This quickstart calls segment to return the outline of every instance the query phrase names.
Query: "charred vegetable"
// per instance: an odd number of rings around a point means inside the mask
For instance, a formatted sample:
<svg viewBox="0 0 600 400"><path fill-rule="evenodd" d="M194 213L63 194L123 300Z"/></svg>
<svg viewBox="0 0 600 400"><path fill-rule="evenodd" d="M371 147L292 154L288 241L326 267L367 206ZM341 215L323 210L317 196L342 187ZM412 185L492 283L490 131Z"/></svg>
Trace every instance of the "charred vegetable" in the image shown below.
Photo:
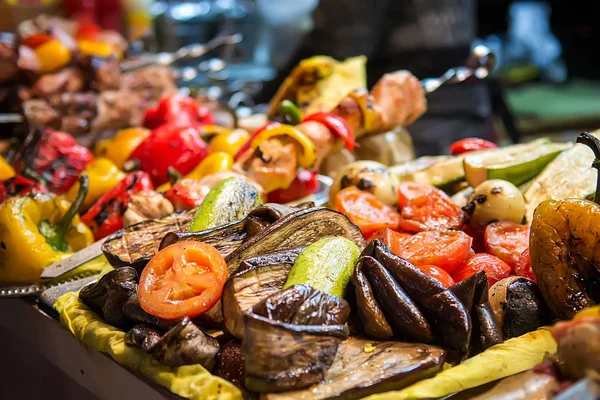
<svg viewBox="0 0 600 400"><path fill-rule="evenodd" d="M335 399L350 400L362 398L370 394L400 389L415 382L432 376L441 370L445 360L446 354L444 350L429 345L398 342L376 342L355 338L343 341L340 345L332 365L326 372L322 381L305 389L282 393L272 393L264 395L264 400L296 400L311 399L316 400Z"/></svg>
<svg viewBox="0 0 600 400"><path fill-rule="evenodd" d="M239 339L243 339L243 313L251 307L281 290L287 279L290 271L299 253L299 250L290 250L253 258L242 262L237 273L228 280L224 288L221 300L225 326L228 332Z"/></svg>
<svg viewBox="0 0 600 400"><path fill-rule="evenodd" d="M152 326L143 324L139 324L131 328L127 333L125 340L126 344L133 346L138 347L147 352L155 345L160 341L162 334L159 330Z"/></svg>
<svg viewBox="0 0 600 400"><path fill-rule="evenodd" d="M348 303L342 299L316 290L304 285L297 285L271 296L248 310L244 317L245 321L243 347L246 371L245 386L250 390L261 393L268 392L278 392L307 387L322 380L326 371L333 362L339 343L348 336L348 328L343 325L348 318L350 310Z"/></svg>
<svg viewBox="0 0 600 400"><path fill-rule="evenodd" d="M505 339L519 336L543 326L551 321L551 314L542 297L536 283L526 278L513 276L502 280L498 282L491 287L489 292L490 302L497 320L502 330Z"/></svg>
<svg viewBox="0 0 600 400"><path fill-rule="evenodd" d="M231 223L245 218L252 209L263 202L261 195L257 189L247 180L243 178L233 177L221 182L210 191L202 203L195 215L189 227L189 232L195 232L202 231Z"/></svg>
<svg viewBox="0 0 600 400"><path fill-rule="evenodd" d="M328 237L320 240L310 245L300 253L291 270L288 279L283 288L288 288L297 284L305 284L323 292L343 298L357 261L360 255L360 251L355 243L343 237Z"/></svg>
<svg viewBox="0 0 600 400"><path fill-rule="evenodd" d="M337 172L336 178L333 183L330 189L330 203L333 204L336 196L339 191L348 187L355 187L361 190L372 193L381 201L390 206L396 205L398 201L396 192L397 186L397 181L394 175L388 169L385 165L374 161L356 161L346 166Z"/></svg>
<svg viewBox="0 0 600 400"><path fill-rule="evenodd" d="M210 370L214 367L216 357L219 351L219 345L217 340L206 334L199 328L188 318L184 319L168 331L149 351L158 361L167 366L175 367L185 365L200 364Z"/></svg>
<svg viewBox="0 0 600 400"><path fill-rule="evenodd" d="M129 320L138 324L151 325L159 328L164 330L168 330L175 322L164 320L149 314L141 308L137 294L137 290L136 293L132 294L128 300L123 304L122 310L126 318L130 319Z"/></svg>
<svg viewBox="0 0 600 400"><path fill-rule="evenodd" d="M562 319L570 319L581 309L600 302L600 266L597 256L600 238L597 227L600 223L600 191L596 190L595 202L577 199L570 199L542 202L535 211L531 228L530 247L531 265L541 292L549 307L556 316ZM584 133L578 137L577 142L585 144L593 150L596 157L593 164L596 169L600 168L600 141L594 136Z"/></svg>
<svg viewBox="0 0 600 400"><path fill-rule="evenodd" d="M86 286L80 291L79 296L82 301L95 312L102 316L105 321L111 325L121 328L125 328L131 325L123 311L123 306L131 296L135 294L137 290L138 275L135 269L128 267L124 267L112 271L103 276L98 282Z"/></svg>
<svg viewBox="0 0 600 400"><path fill-rule="evenodd" d="M241 246L226 257L227 262L230 273L237 270L240 264L247 259L270 253L305 247L325 237L332 236L341 236L355 243L359 249L364 248L365 242L361 232L347 217L340 213L326 208L310 208L286 216L270 226L259 234L248 240Z"/></svg>
<svg viewBox="0 0 600 400"><path fill-rule="evenodd" d="M463 209L470 217L472 224L476 226L484 226L493 221L509 221L519 224L523 221L525 214L525 202L522 194L517 187L510 182L498 179L492 179L482 183L474 189L467 204Z"/></svg>
<svg viewBox="0 0 600 400"><path fill-rule="evenodd" d="M194 214L194 210L183 213L175 213L160 219L151 221L144 221L116 232L108 237L102 247L103 252L110 264L115 267L131 266L140 272L146 264L158 250L158 245L163 237L169 232L177 231L186 229L191 221Z"/></svg>

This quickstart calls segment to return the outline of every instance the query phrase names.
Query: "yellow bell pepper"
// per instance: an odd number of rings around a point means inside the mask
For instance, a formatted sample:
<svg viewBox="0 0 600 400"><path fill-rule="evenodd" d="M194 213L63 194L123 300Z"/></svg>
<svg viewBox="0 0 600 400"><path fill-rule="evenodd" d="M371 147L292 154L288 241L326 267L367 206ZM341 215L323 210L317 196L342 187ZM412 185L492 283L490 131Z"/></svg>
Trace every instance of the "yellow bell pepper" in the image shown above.
<svg viewBox="0 0 600 400"><path fill-rule="evenodd" d="M63 44L59 40L53 39L36 47L34 51L39 61L40 67L40 71L44 73L52 72L68 64L71 60L71 51Z"/></svg>
<svg viewBox="0 0 600 400"><path fill-rule="evenodd" d="M77 204L71 204L63 197L59 197L49 194L39 194L35 196L17 197L10 198L0 206L0 284L20 284L31 283L39 281L41 272L44 268L53 263L69 256L72 252L77 251L93 243L93 236L89 228L83 224L75 212L80 207L83 196L79 196ZM85 196L85 189L80 193Z"/></svg>
<svg viewBox="0 0 600 400"><path fill-rule="evenodd" d="M233 165L233 158L230 154L223 152L217 152L209 155L201 161L199 165L194 168L190 173L181 179L190 179L199 180L206 176L223 171L227 171L231 169ZM166 183L158 187L158 191L166 191L171 187L171 183Z"/></svg>
<svg viewBox="0 0 600 400"><path fill-rule="evenodd" d="M98 57L107 58L113 55L120 59L120 54L115 51L115 47L109 43L100 41L90 40L84 40L86 39L77 41L79 52L84 56L93 56Z"/></svg>
<svg viewBox="0 0 600 400"><path fill-rule="evenodd" d="M0 181L3 181L11 178L15 176L15 172L11 165L1 156L0 157Z"/></svg>
<svg viewBox="0 0 600 400"><path fill-rule="evenodd" d="M287 137L293 140L299 144L301 148L301 152L298 159L298 162L300 166L306 169L310 169L316 163L317 157L316 147L315 146L311 139L295 128L289 125L283 125L270 129L266 129L253 138L250 147L252 150L258 147L269 139L274 137L281 136Z"/></svg>
<svg viewBox="0 0 600 400"><path fill-rule="evenodd" d="M95 155L98 157L105 157L112 161L118 168L122 169L125 163L129 158L132 153L139 144L150 135L150 130L144 128L137 127L133 128L129 128L119 131L116 135L109 139L100 141L95 149Z"/></svg>
<svg viewBox="0 0 600 400"><path fill-rule="evenodd" d="M241 147L249 140L250 136L245 130L241 129L234 129L236 130L221 133L215 136L210 142L209 146L212 152L224 152L234 156Z"/></svg>
<svg viewBox="0 0 600 400"><path fill-rule="evenodd" d="M122 171L109 159L101 157L96 159L86 166L83 172L88 175L89 181L89 189L83 204L82 209L87 209L93 205L100 197L115 187L119 182L125 178L126 174ZM79 188L79 184L75 183L66 194L67 200L73 202L77 195Z"/></svg>

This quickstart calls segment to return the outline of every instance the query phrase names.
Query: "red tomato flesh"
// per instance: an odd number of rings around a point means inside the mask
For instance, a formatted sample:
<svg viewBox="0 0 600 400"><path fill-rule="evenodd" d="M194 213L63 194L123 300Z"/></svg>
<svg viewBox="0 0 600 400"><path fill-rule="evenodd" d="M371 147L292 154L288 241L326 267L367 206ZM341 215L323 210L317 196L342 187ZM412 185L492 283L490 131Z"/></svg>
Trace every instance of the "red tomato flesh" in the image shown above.
<svg viewBox="0 0 600 400"><path fill-rule="evenodd" d="M355 224L359 227L364 236L368 238L377 231L388 227L392 228L396 228L400 220L400 215L396 210L380 201L371 193L360 190L354 187L349 187L338 192L335 199L335 209L344 214Z"/></svg>
<svg viewBox="0 0 600 400"><path fill-rule="evenodd" d="M426 274L435 279L439 281L444 287L448 288L455 284L455 283L450 274L444 270L436 266L432 265L421 265L416 267Z"/></svg>
<svg viewBox="0 0 600 400"><path fill-rule="evenodd" d="M535 282L537 282L536 276L533 272L531 265L531 262L529 248L527 248L520 256L514 269L515 275L524 277L529 279Z"/></svg>
<svg viewBox="0 0 600 400"><path fill-rule="evenodd" d="M407 204L402 210L401 215L403 219L399 222L398 228L402 231L417 232L433 230L459 229L464 225L465 216L460 206L453 202L452 199L443 192L439 190L435 190L425 195L419 196L409 200Z"/></svg>
<svg viewBox="0 0 600 400"><path fill-rule="evenodd" d="M409 201L414 199L418 197L425 196L434 191L439 191L439 189L427 184L418 183L414 182L402 182L399 186L397 191L398 195L398 202L401 208L403 208L408 205Z"/></svg>
<svg viewBox="0 0 600 400"><path fill-rule="evenodd" d="M138 292L138 297L141 307L149 314L165 319L174 319L186 317L195 317L207 311L217 303L221 296L228 274L226 262L217 249L205 243L193 241L184 241L168 246L157 253L150 261L144 269L140 277Z"/></svg>
<svg viewBox="0 0 600 400"><path fill-rule="evenodd" d="M497 145L494 143L483 139L477 138L467 138L454 142L450 147L450 155L457 155L473 151L497 148Z"/></svg>
<svg viewBox="0 0 600 400"><path fill-rule="evenodd" d="M514 270L521 255L525 250L529 248L529 236L530 232L528 226L505 221L490 223L486 228L484 238L486 248L488 253L493 255L499 258L505 262Z"/></svg>
<svg viewBox="0 0 600 400"><path fill-rule="evenodd" d="M480 253L469 256L456 270L451 273L453 279L457 283L471 276L480 271L484 271L487 275L489 287L500 280L509 276L511 271L510 266L500 259L492 255L483 253Z"/></svg>

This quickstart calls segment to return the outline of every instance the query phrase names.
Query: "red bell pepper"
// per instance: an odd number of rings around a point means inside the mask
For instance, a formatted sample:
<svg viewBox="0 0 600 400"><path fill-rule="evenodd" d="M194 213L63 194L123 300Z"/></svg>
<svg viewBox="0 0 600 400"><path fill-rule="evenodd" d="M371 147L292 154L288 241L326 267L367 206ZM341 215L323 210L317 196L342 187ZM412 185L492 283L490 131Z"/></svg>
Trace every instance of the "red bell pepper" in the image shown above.
<svg viewBox="0 0 600 400"><path fill-rule="evenodd" d="M0 205L9 198L15 196L24 196L29 194L44 193L48 191L43 185L19 175L8 179L0 183Z"/></svg>
<svg viewBox="0 0 600 400"><path fill-rule="evenodd" d="M28 47L32 49L34 49L45 43L50 41L54 39L53 37L47 34L43 33L37 33L26 37L21 40L21 44Z"/></svg>
<svg viewBox="0 0 600 400"><path fill-rule="evenodd" d="M85 40L96 40L98 36L101 31L101 29L97 24L89 22L81 22L78 27L75 36L76 39L80 40L84 39Z"/></svg>
<svg viewBox="0 0 600 400"><path fill-rule="evenodd" d="M490 149L497 148L497 145L494 143L483 139L477 138L467 138L456 141L450 147L450 155L457 155L469 152L480 150Z"/></svg>
<svg viewBox="0 0 600 400"><path fill-rule="evenodd" d="M323 124L336 136L342 139L347 149L352 152L356 145L356 144L353 132L346 121L342 118L334 114L322 112L317 112L304 118L302 122L315 121Z"/></svg>
<svg viewBox="0 0 600 400"><path fill-rule="evenodd" d="M150 174L153 183L157 186L169 181L167 174L169 167L173 167L178 172L182 175L186 175L192 171L209 153L209 147L201 138L198 132L192 127L182 127L171 124L165 124L153 130L149 136L134 150L129 159L136 159L139 163L140 169Z"/></svg>
<svg viewBox="0 0 600 400"><path fill-rule="evenodd" d="M214 119L209 109L201 105L195 100L190 97L179 94L174 94L162 98L157 106L149 109L146 113L144 120L144 126L151 129L156 128L161 125L167 123L181 127L191 127L198 129L207 124L214 124Z"/></svg>
<svg viewBox="0 0 600 400"><path fill-rule="evenodd" d="M303 198L304 197L315 193L319 187L319 183L317 179L318 173L303 170L298 173L298 175L287 189L279 189L268 193L268 202L279 203L286 203Z"/></svg>
<svg viewBox="0 0 600 400"><path fill-rule="evenodd" d="M140 192L154 189L149 174L141 171L137 171L129 174L111 190L98 199L94 205L84 214L81 217L82 222L89 226L93 233L96 241L123 228L124 223L123 217L127 209L131 196Z"/></svg>
<svg viewBox="0 0 600 400"><path fill-rule="evenodd" d="M49 129L44 130L37 130L26 139L21 160L17 164L17 172L22 175L24 170L28 169L40 177L49 190L57 194L63 194L76 182L80 174L94 158L92 154L86 147L79 145L73 137L66 133Z"/></svg>
<svg viewBox="0 0 600 400"><path fill-rule="evenodd" d="M237 152L234 157L234 160L238 160L243 154L247 152L251 145L253 139L265 131L281 126L282 124L278 122L271 122L258 129L254 132L252 134L248 140Z"/></svg>
<svg viewBox="0 0 600 400"><path fill-rule="evenodd" d="M172 203L176 211L180 211L189 210L201 204L206 194L205 190L203 190L203 186L199 180L186 178L180 180L176 183L164 193L164 197Z"/></svg>

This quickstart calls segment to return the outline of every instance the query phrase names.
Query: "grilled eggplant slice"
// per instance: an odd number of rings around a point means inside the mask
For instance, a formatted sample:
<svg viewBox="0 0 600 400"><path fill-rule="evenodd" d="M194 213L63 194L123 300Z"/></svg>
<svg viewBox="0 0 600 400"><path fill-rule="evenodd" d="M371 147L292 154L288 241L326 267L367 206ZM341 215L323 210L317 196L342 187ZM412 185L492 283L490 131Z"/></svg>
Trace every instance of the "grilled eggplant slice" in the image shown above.
<svg viewBox="0 0 600 400"><path fill-rule="evenodd" d="M161 338L149 351L158 361L165 365L173 367L186 365L199 364L210 370L214 367L216 358L219 351L219 344L217 340L205 333L188 318L185 318L164 334Z"/></svg>
<svg viewBox="0 0 600 400"><path fill-rule="evenodd" d="M89 307L101 316L107 323L116 327L125 329L132 325L123 311L123 307L130 297L137 293L137 285L139 278L135 269L128 267L113 270L106 274L97 282L89 285L82 288L79 294L80 299Z"/></svg>
<svg viewBox="0 0 600 400"><path fill-rule="evenodd" d="M182 213L174 213L157 220L144 221L116 232L108 237L102 247L103 252L110 264L116 268L126 266L131 266L140 272L150 259L157 252L159 243L166 234L174 231L185 230L191 221L194 214L195 210Z"/></svg>
<svg viewBox="0 0 600 400"><path fill-rule="evenodd" d="M159 330L152 326L145 324L136 325L128 331L125 337L125 341L128 345L140 348L145 351L148 352L150 348L151 348L160 341L162 334Z"/></svg>
<svg viewBox="0 0 600 400"><path fill-rule="evenodd" d="M335 399L350 400L362 398L371 394L375 393L401 389L417 381L431 377L440 371L445 361L446 355L444 350L430 345L398 342L375 342L356 338L352 338L342 342L339 346L336 356L331 366L326 372L322 381L305 389L280 393L272 393L264 395L263 400L302 400L307 399L316 400Z"/></svg>
<svg viewBox="0 0 600 400"><path fill-rule="evenodd" d="M295 212L284 217L247 241L241 246L226 257L230 274L236 271L244 260L266 254L293 249L303 248L325 237L332 236L342 236L354 242L362 250L365 246L365 240L359 229L345 215L333 210L318 207Z"/></svg>
<svg viewBox="0 0 600 400"><path fill-rule="evenodd" d="M242 344L246 367L245 385L249 390L261 393L286 391L305 387L316 383L323 379L325 372L333 362L339 343L348 336L348 329L344 324L348 318L350 310L348 303L342 299L319 291L305 285L296 285L266 299L248 310L244 316L244 340Z"/></svg>
<svg viewBox="0 0 600 400"><path fill-rule="evenodd" d="M248 309L281 290L287 279L289 272L300 252L299 250L289 250L250 259L243 262L235 275L229 278L224 288L221 300L225 326L226 330L232 335L239 339L243 339L243 313Z"/></svg>
<svg viewBox="0 0 600 400"><path fill-rule="evenodd" d="M139 301L136 290L125 303L122 308L122 310L126 318L137 324L144 324L151 325L165 331L169 330L172 326L178 322L177 320L164 320L149 314L142 309L139 303Z"/></svg>

